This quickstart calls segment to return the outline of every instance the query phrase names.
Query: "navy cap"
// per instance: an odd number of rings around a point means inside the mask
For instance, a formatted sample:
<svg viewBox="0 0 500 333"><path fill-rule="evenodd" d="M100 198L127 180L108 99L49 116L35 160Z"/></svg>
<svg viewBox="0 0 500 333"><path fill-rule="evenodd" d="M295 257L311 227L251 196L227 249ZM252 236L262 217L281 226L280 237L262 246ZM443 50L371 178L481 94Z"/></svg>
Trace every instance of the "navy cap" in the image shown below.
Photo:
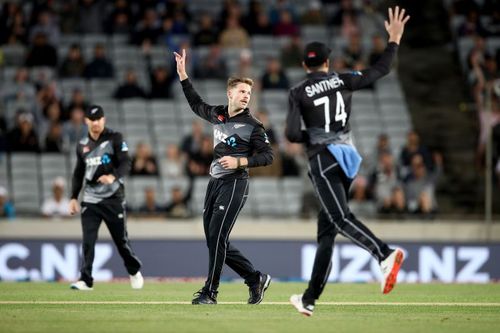
<svg viewBox="0 0 500 333"><path fill-rule="evenodd" d="M319 66L325 62L328 58L331 51L331 49L327 47L324 43L318 42L312 42L307 44L304 50L303 60L306 66L311 67L315 67Z"/></svg>
<svg viewBox="0 0 500 333"><path fill-rule="evenodd" d="M85 117L91 120L96 120L101 118L104 117L104 112L102 107L98 105L92 105L87 109L85 113Z"/></svg>

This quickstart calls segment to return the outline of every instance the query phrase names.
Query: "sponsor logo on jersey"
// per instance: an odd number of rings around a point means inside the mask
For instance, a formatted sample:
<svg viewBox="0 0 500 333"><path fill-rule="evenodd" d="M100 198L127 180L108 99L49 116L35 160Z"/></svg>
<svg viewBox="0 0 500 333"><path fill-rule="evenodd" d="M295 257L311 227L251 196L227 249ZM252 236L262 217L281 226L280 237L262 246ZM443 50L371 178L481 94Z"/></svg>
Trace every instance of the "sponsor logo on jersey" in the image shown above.
<svg viewBox="0 0 500 333"><path fill-rule="evenodd" d="M235 129L236 129L246 126L246 124L236 124L232 127Z"/></svg>
<svg viewBox="0 0 500 333"><path fill-rule="evenodd" d="M217 118L219 121L224 122L225 120L225 119L224 115L218 115Z"/></svg>
<svg viewBox="0 0 500 333"><path fill-rule="evenodd" d="M107 154L102 155L104 156L99 156L87 158L86 161L85 160L87 166L97 166L109 164L111 161L111 159L109 155Z"/></svg>
<svg viewBox="0 0 500 333"><path fill-rule="evenodd" d="M100 149L104 149L109 143L109 141L104 141L106 142L101 143L99 147Z"/></svg>
<svg viewBox="0 0 500 333"><path fill-rule="evenodd" d="M344 81L335 76L327 80L323 80L315 83L311 85L305 86L305 91L308 97L313 97L314 95L338 88L344 85Z"/></svg>

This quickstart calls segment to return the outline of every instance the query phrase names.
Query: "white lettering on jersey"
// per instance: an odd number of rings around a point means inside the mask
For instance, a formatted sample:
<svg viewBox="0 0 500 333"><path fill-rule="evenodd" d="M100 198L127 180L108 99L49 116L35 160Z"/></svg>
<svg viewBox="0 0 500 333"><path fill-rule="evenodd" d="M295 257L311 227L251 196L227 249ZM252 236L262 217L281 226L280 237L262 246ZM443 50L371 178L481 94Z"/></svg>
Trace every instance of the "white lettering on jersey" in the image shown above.
<svg viewBox="0 0 500 333"><path fill-rule="evenodd" d="M338 88L344 85L344 84L343 80L342 80L337 77L333 77L328 80L323 80L309 86L305 86L305 90L308 97L312 97L317 94L322 93L326 91Z"/></svg>
<svg viewBox="0 0 500 333"><path fill-rule="evenodd" d="M102 164L102 157L100 156L95 157L87 158L86 161L87 166L98 166Z"/></svg>
<svg viewBox="0 0 500 333"><path fill-rule="evenodd" d="M224 141L226 140L228 136L219 130L218 129L214 129L214 138L219 140L220 141Z"/></svg>

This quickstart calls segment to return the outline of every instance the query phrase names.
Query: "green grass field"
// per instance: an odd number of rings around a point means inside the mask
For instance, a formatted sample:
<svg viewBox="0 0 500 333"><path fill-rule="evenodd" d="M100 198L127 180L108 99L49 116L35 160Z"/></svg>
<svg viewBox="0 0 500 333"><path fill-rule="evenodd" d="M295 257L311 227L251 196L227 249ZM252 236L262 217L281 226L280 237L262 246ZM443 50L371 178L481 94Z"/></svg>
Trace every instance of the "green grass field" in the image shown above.
<svg viewBox="0 0 500 333"><path fill-rule="evenodd" d="M301 293L306 285L302 283L272 283L262 305L252 306L244 304L248 297L247 290L242 283L225 283L221 285L218 301L222 303L215 306L194 306L185 303L191 300L192 293L200 287L201 283L147 282L143 290L132 290L127 283L96 283L92 292L70 291L68 284L56 283L0 283L0 332L151 332L156 331L173 332L361 332L498 332L500 325L500 284L479 285L401 284L389 295L379 294L379 284L329 284L312 317L308 318L301 315L287 302L291 293Z"/></svg>

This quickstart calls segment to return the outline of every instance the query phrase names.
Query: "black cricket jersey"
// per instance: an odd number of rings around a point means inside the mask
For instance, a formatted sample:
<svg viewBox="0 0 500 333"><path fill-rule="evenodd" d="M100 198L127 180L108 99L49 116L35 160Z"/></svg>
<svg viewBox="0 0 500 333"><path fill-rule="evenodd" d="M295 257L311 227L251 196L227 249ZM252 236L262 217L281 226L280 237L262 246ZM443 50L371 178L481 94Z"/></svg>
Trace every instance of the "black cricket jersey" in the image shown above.
<svg viewBox="0 0 500 333"><path fill-rule="evenodd" d="M373 66L364 70L340 74L336 73L316 72L308 73L306 79L291 88L289 92L289 114L288 112L285 135L292 142L302 142L306 144L309 157L325 149L328 144L347 144L352 145L352 140L349 122L351 111L351 101L353 92L373 84L376 80L388 74L398 48L396 43L390 42L377 63ZM306 130L302 130L302 119Z"/></svg>
<svg viewBox="0 0 500 333"><path fill-rule="evenodd" d="M231 118L228 112L228 106L220 105L213 106L205 103L196 91L188 78L181 82L184 93L191 108L195 114L213 124L214 154L214 159L210 167L210 175L215 178L248 178L248 168L253 167L265 166L271 164L273 160L273 154L271 146L262 123L253 117L247 108ZM223 156L244 157L248 158L248 164L247 168L234 169L224 169L218 160Z"/></svg>
<svg viewBox="0 0 500 333"><path fill-rule="evenodd" d="M89 135L79 141L76 148L77 160L73 175L72 186L72 199L76 199L84 185L83 202L90 203L97 203L107 200L124 200L124 178L129 172L131 163L128 153L128 147L123 138L121 133L106 128L95 142ZM113 174L116 179L112 184L103 184L98 182L99 176Z"/></svg>

